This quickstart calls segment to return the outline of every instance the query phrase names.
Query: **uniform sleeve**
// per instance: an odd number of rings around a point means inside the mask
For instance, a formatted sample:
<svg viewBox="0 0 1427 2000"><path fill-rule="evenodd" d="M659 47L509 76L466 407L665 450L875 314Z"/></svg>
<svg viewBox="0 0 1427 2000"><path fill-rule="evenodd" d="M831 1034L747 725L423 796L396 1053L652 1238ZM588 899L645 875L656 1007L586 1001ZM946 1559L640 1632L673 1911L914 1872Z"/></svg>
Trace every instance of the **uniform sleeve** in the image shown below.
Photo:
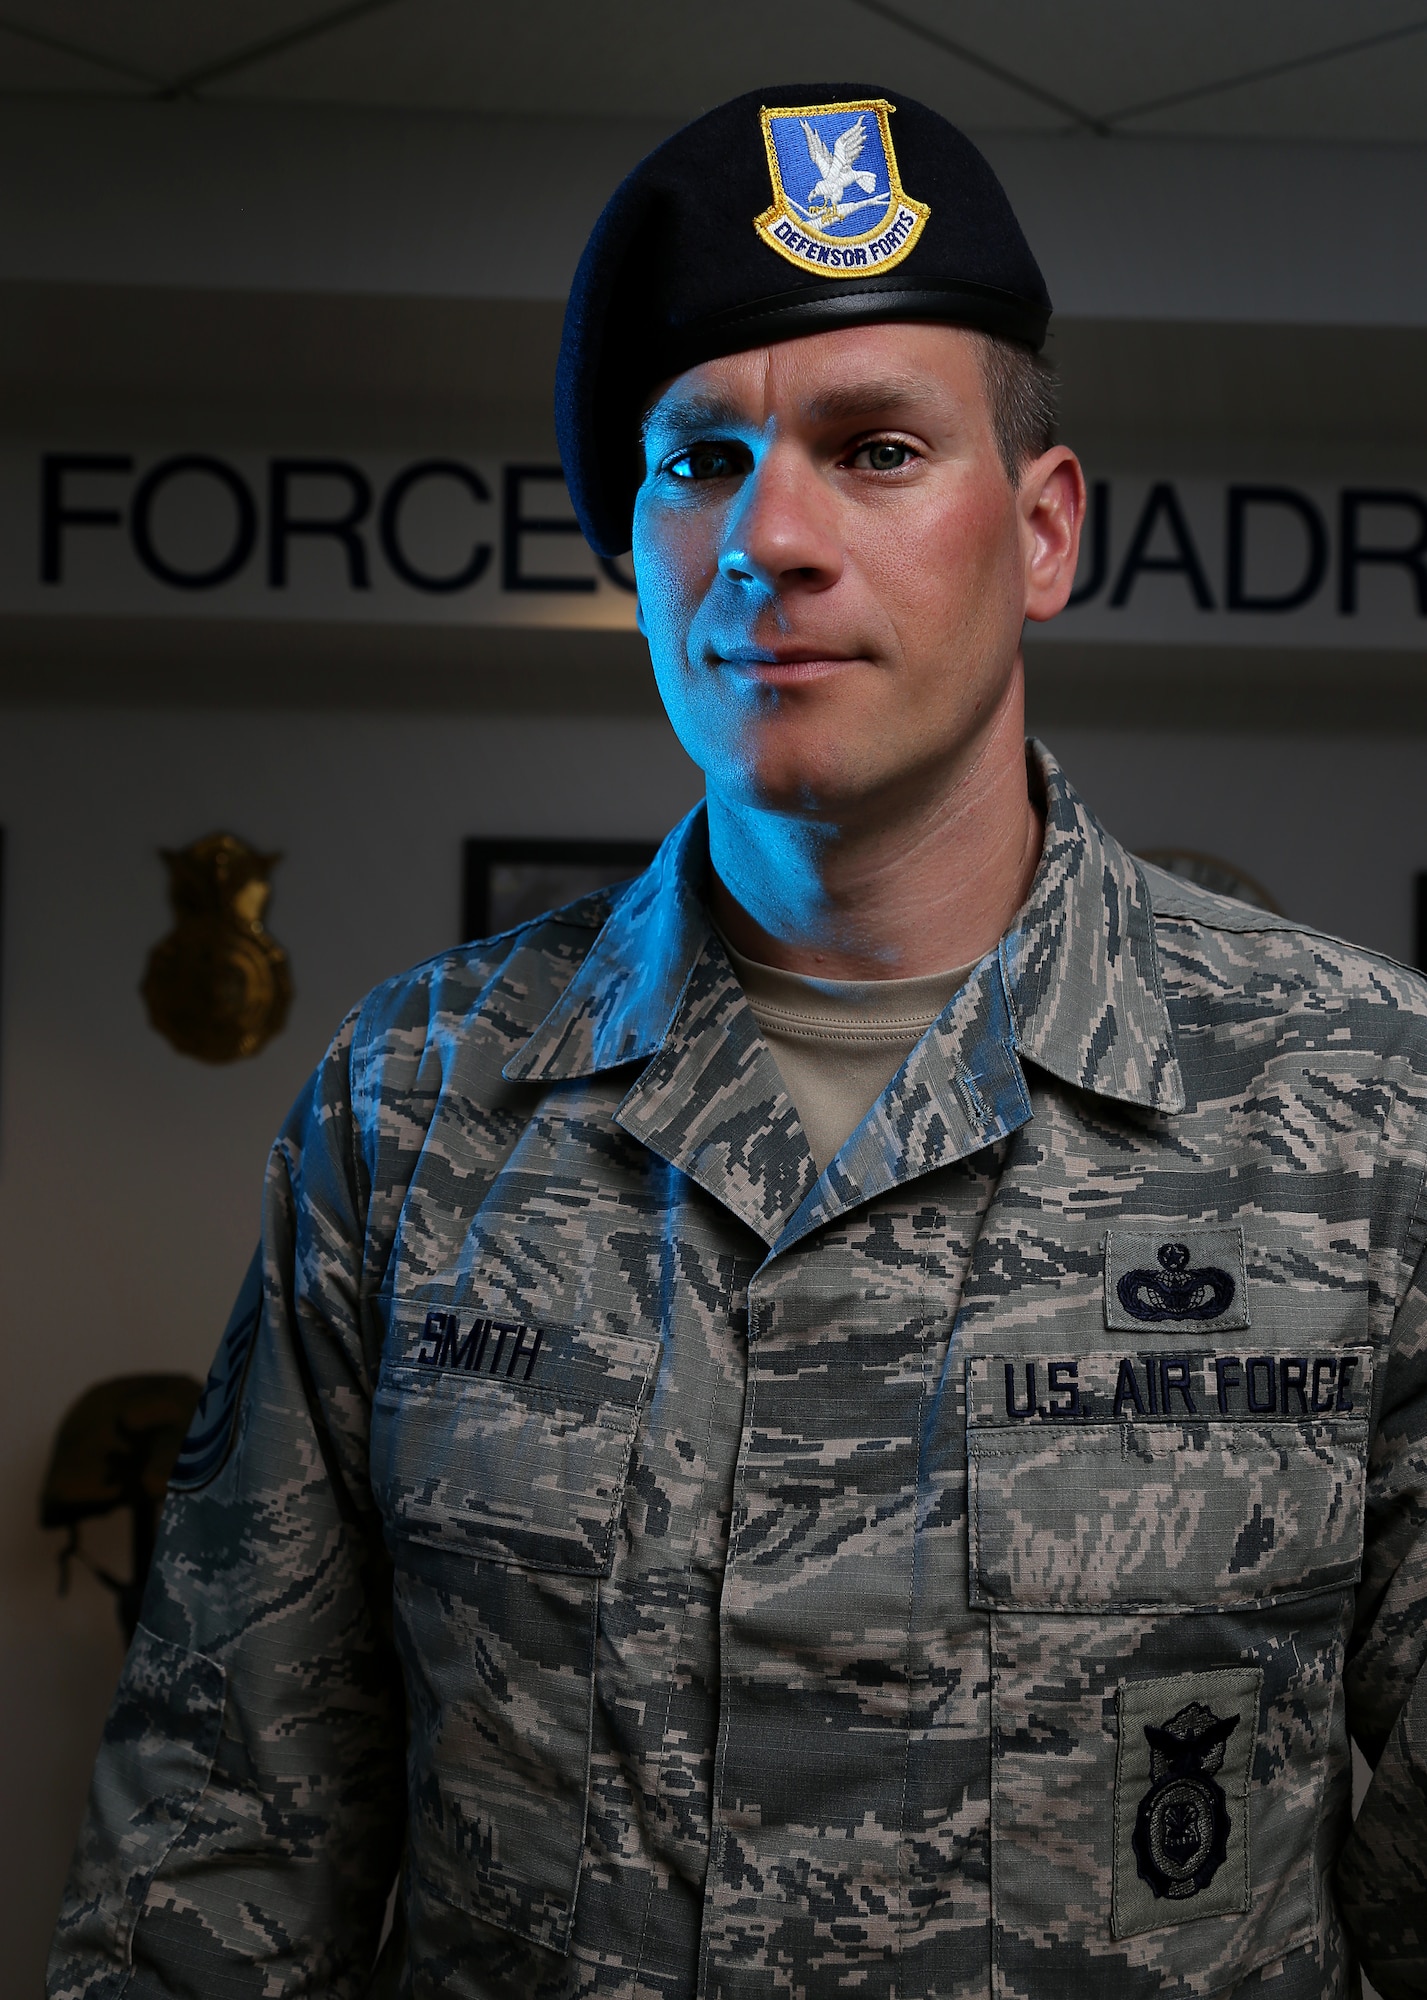
<svg viewBox="0 0 1427 2000"><path fill-rule="evenodd" d="M1373 1768L1372 1780L1338 1866L1338 1887L1345 1922L1354 1937L1365 1971L1385 2000L1427 1995L1427 1647L1427 1263L1419 1262L1395 1320L1384 1395L1370 1452L1364 1568L1346 1674L1349 1728Z"/></svg>
<svg viewBox="0 0 1427 2000"><path fill-rule="evenodd" d="M349 1021L274 1146L266 1177L262 1239L176 1470L141 1616L106 1729L49 1965L52 2000L141 2000L365 1993L404 1831L404 1711L387 1622L391 1587L366 1475L375 1337L364 1334L363 1279L368 1192L351 1110Z"/></svg>

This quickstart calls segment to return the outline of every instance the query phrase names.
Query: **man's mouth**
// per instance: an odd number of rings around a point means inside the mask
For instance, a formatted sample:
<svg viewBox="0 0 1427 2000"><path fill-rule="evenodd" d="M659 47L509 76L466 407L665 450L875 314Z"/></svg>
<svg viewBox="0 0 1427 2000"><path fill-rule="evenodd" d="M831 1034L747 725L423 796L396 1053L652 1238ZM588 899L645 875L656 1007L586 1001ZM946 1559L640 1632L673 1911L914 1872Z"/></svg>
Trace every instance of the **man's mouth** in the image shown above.
<svg viewBox="0 0 1427 2000"><path fill-rule="evenodd" d="M831 677L861 663L861 656L844 654L812 646L751 647L733 648L715 655L716 663L745 678L770 686L788 686L808 683Z"/></svg>

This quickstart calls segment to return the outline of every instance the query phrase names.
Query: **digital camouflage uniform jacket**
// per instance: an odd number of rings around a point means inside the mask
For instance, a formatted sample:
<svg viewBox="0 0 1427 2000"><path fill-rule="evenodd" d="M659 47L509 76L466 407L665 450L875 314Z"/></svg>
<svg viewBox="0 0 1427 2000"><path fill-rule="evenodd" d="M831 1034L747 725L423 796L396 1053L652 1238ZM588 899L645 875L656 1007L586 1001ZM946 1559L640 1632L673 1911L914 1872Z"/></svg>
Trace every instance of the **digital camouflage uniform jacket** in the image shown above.
<svg viewBox="0 0 1427 2000"><path fill-rule="evenodd" d="M1264 1994L1298 2000L1355 1991L1354 1948L1386 1997L1427 1990L1427 1287L1418 1263L1427 1226L1427 988L1391 962L1141 868L1105 832L1039 751L1049 822L1030 901L821 1177L701 900L707 834L695 813L641 878L381 986L345 1026L271 1156L261 1271L238 1305L169 1499L147 1604L108 1728L51 1965L56 1997L361 1995L772 2000ZM1376 1768L1362 1816L1350 1831L1349 1731ZM397 1927L371 1985L388 1884L402 1870Z"/></svg>

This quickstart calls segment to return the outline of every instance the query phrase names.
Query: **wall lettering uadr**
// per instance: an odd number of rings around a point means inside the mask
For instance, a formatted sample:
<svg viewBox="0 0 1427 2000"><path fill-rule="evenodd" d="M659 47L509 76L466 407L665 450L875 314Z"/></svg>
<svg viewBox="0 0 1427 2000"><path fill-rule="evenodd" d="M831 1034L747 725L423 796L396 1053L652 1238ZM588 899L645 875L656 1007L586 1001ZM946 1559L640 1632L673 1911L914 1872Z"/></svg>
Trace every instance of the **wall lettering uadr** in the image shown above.
<svg viewBox="0 0 1427 2000"><path fill-rule="evenodd" d="M1300 640L1314 633L1322 642L1427 645L1427 493L1399 483L1379 481L1325 487L1271 482L1099 478L1092 480L1080 568L1064 623L1082 635L1114 636L1119 622L1125 636L1206 637L1216 625L1237 643L1247 634Z"/></svg>
<svg viewBox="0 0 1427 2000"><path fill-rule="evenodd" d="M59 449L0 455L0 612L183 616L626 627L634 623L634 579L628 560L601 561L588 549L573 520L558 463L537 453L506 460L467 456ZM1082 557L1070 609L1035 635L1046 640L1344 646L1417 649L1427 646L1427 486L1394 479L1274 480L1093 473Z"/></svg>

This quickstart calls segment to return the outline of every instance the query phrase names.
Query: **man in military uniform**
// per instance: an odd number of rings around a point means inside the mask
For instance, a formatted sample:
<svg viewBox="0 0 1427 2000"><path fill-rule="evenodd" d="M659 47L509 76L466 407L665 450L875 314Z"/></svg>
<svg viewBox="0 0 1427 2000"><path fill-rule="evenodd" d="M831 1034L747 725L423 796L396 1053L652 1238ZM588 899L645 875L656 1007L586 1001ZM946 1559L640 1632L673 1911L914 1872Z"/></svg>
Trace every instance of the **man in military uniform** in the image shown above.
<svg viewBox="0 0 1427 2000"><path fill-rule="evenodd" d="M1143 868L1104 831L1044 750L1022 748L1021 621L1054 615L1071 589L1084 482L1050 430L1042 279L985 161L924 107L855 86L787 86L734 101L674 136L615 193L571 295L558 395L564 465L586 534L604 554L632 548L656 676L709 793L637 882L440 958L376 991L347 1021L271 1155L264 1236L175 1477L149 1592L106 1737L51 1965L53 1995L777 1996L1342 1995L1362 1962L1385 1996L1427 1992L1427 1578L1426 1006L1420 981L1384 960ZM1375 1768L1361 1817L1350 1824L1349 1737Z"/></svg>

